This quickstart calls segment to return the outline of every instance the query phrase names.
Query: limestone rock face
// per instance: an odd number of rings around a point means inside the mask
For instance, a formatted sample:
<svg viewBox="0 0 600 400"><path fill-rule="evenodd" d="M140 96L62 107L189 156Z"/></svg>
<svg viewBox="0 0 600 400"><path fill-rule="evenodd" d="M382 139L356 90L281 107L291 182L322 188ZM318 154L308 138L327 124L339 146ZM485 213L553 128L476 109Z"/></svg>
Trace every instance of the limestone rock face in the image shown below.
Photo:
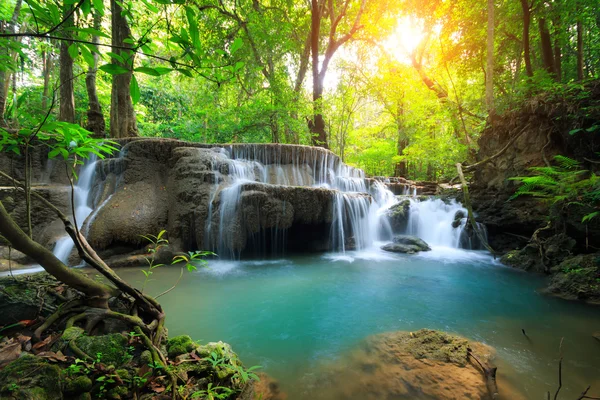
<svg viewBox="0 0 600 400"><path fill-rule="evenodd" d="M264 251L277 246L278 239L285 232L286 248L314 251L327 250L330 246L329 230L336 190L314 187L316 177L327 174L328 168L339 165L339 159L325 150L306 146L250 145L211 146L168 140L144 139L124 139L119 157L98 162L96 185L92 192L97 210L87 222L88 241L101 251L121 247L128 255L145 244L140 235L157 233L162 229L167 229L171 251L184 251L201 249L214 249L226 256L259 249ZM122 258L118 261L128 264L130 258ZM263 183L259 179L282 184ZM351 194L356 197L369 196L365 194ZM241 157L245 162L236 161L235 157ZM112 251L110 257L119 256Z"/></svg>

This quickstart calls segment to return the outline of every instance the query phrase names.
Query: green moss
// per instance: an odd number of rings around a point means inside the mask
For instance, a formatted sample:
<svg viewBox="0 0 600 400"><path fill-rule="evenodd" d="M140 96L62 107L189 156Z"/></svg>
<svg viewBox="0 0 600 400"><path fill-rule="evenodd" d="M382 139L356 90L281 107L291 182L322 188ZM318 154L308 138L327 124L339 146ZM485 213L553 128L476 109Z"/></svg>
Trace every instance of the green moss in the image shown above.
<svg viewBox="0 0 600 400"><path fill-rule="evenodd" d="M88 377L84 376L79 376L73 379L67 380L65 387L65 393L71 394L76 395L74 394L79 394L90 391L92 387L92 381Z"/></svg>
<svg viewBox="0 0 600 400"><path fill-rule="evenodd" d="M140 358L142 363L146 365L149 364L153 362L152 354L149 350L145 350L141 353Z"/></svg>
<svg viewBox="0 0 600 400"><path fill-rule="evenodd" d="M72 327L65 330L64 331L61 337L61 339L68 342L75 339L84 334L84 330L82 328L76 327Z"/></svg>
<svg viewBox="0 0 600 400"><path fill-rule="evenodd" d="M416 332L412 333L406 343L406 348L408 352L418 359L428 359L454 363L462 366L466 365L467 359L468 340L447 334L443 332L425 329Z"/></svg>
<svg viewBox="0 0 600 400"><path fill-rule="evenodd" d="M109 399L117 400L127 398L128 392L129 392L127 387L125 386L118 386L108 391L107 396L108 400Z"/></svg>
<svg viewBox="0 0 600 400"><path fill-rule="evenodd" d="M168 340L167 345L167 349L169 358L174 358L180 355L188 353L195 349L196 345L188 335L180 335L172 338Z"/></svg>
<svg viewBox="0 0 600 400"><path fill-rule="evenodd" d="M126 350L127 340L122 334L114 334L99 336L81 336L76 339L75 343L79 348L94 359L100 354L102 364L113 365L117 366L121 365L126 355Z"/></svg>
<svg viewBox="0 0 600 400"><path fill-rule="evenodd" d="M30 355L25 355L6 366L0 373L0 398L12 398L38 400L54 400L62 390L60 376L61 372L58 366L49 364L46 360Z"/></svg>
<svg viewBox="0 0 600 400"><path fill-rule="evenodd" d="M130 372L126 369L117 369L115 372L116 375L123 380L131 380L131 376Z"/></svg>

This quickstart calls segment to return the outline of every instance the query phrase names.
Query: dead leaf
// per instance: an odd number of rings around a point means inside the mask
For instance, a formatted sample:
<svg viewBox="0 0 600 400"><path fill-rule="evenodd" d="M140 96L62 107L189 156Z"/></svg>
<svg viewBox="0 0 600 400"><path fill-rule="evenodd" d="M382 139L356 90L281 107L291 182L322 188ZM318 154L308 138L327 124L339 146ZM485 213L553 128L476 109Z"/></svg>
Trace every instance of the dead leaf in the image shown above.
<svg viewBox="0 0 600 400"><path fill-rule="evenodd" d="M0 366L5 365L18 358L21 353L21 343L15 342L7 345L0 349Z"/></svg>
<svg viewBox="0 0 600 400"><path fill-rule="evenodd" d="M47 345L51 342L53 338L52 335L49 335L43 340L32 346L33 350L37 350Z"/></svg>
<svg viewBox="0 0 600 400"><path fill-rule="evenodd" d="M192 358L197 361L201 361L203 359L201 358L196 354L195 350L190 353L189 353Z"/></svg>
<svg viewBox="0 0 600 400"><path fill-rule="evenodd" d="M56 353L48 351L44 352L41 352L37 354L38 357L42 357L48 359L49 361L60 362L66 362L70 359L61 352Z"/></svg>
<svg viewBox="0 0 600 400"><path fill-rule="evenodd" d="M161 393L165 391L166 389L164 386L159 383L155 381L151 381L149 385L150 389L156 393Z"/></svg>

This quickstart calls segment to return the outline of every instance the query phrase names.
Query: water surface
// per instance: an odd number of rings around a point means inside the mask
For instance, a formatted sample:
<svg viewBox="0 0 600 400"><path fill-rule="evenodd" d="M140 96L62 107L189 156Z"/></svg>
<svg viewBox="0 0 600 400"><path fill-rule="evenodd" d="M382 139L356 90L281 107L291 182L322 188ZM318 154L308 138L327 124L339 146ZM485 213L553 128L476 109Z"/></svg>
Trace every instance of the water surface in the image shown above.
<svg viewBox="0 0 600 400"><path fill-rule="evenodd" d="M555 392L560 339L564 337L563 387L560 398L577 398L587 385L593 385L590 393L600 397L600 343L590 335L600 329L599 308L539 295L536 290L544 285L545 278L501 266L484 253L438 247L431 252L412 256L387 253L376 248L365 251L291 257L279 260L257 261L210 261L210 268L185 275L175 290L160 299L167 312L169 335L187 334L203 342L223 340L231 344L247 366L262 365L265 372L278 379L291 400L313 398L309 388L323 365L340 357L369 335L389 331L429 328L452 332L493 346L498 351L499 379L508 379L530 399L543 399L546 391ZM164 267L156 271L146 289L149 294L156 294L171 286L179 277L179 268ZM126 279L140 287L144 277L139 270L127 269L118 272Z"/></svg>

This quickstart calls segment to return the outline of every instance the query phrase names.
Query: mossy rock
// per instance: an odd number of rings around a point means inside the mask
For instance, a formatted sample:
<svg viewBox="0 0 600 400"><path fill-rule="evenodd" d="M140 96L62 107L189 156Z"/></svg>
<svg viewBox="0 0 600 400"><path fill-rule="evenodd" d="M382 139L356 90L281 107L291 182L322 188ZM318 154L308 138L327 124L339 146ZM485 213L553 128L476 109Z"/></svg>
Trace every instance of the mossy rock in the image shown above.
<svg viewBox="0 0 600 400"><path fill-rule="evenodd" d="M61 339L67 342L69 342L72 340L76 339L84 334L85 331L82 328L78 327L72 327L65 329L62 334Z"/></svg>
<svg viewBox="0 0 600 400"><path fill-rule="evenodd" d="M444 332L426 329L422 329L415 332L395 332L377 335L370 337L367 341L367 348L382 353L379 357L390 362L394 362L395 358L400 354L410 354L416 359L425 359L450 363L463 367L468 363L467 354L469 346L469 342L464 338L448 334Z"/></svg>
<svg viewBox="0 0 600 400"><path fill-rule="evenodd" d="M126 353L127 340L123 335L116 333L112 334L99 336L80 336L75 340L75 344L84 352L95 359L99 353L101 359L102 364L118 366L122 364L126 359L127 351Z"/></svg>
<svg viewBox="0 0 600 400"><path fill-rule="evenodd" d="M30 355L26 355L8 364L4 369L0 371L0 399L11 399L48 400L61 399L61 371L58 366L49 364L46 360Z"/></svg>
<svg viewBox="0 0 600 400"><path fill-rule="evenodd" d="M92 382L89 377L83 376L79 376L72 379L66 380L65 386L64 390L66 394L75 395L81 394L87 392L89 392L92 388Z"/></svg>
<svg viewBox="0 0 600 400"><path fill-rule="evenodd" d="M106 396L107 399L116 400L124 399L128 398L129 391L127 387L125 386L118 386L109 390Z"/></svg>
<svg viewBox="0 0 600 400"><path fill-rule="evenodd" d="M600 254L595 254L581 255L569 258L564 261L552 270L555 274L552 279L549 286L542 292L558 297L570 300L579 300L594 304L600 304Z"/></svg>
<svg viewBox="0 0 600 400"><path fill-rule="evenodd" d="M174 358L180 355L188 353L194 350L197 346L197 344L193 342L190 336L186 335L181 335L172 338L168 340L167 345L167 350L169 358Z"/></svg>

